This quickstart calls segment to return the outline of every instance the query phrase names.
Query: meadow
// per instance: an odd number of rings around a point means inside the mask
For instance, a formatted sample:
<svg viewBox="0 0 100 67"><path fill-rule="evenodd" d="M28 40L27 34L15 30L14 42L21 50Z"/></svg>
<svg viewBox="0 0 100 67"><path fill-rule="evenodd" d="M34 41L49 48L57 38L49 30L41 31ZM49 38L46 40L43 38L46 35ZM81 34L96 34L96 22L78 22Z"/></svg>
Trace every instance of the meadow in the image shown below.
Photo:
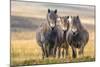
<svg viewBox="0 0 100 67"><path fill-rule="evenodd" d="M46 64L50 64L65 63L80 62L95 61L95 19L94 8L96 7L90 6L84 6L68 5L64 6L63 4L57 4L45 3L29 2L25 2L11 1L11 54L11 66L25 65L29 65ZM58 58L49 57L49 58L42 59L42 53L41 49L37 43L36 41L35 34L36 36L36 31L38 27L41 23L46 22L46 17L47 9L49 8L53 8L53 9L57 8L58 9L58 13L60 16L69 15L79 15L81 19L83 26L88 30L89 34L89 40L87 44L84 49L84 57L80 58L79 56L76 58L74 59L70 56L72 56L72 51L70 47L69 49L69 54L68 58L62 58L62 57L58 59ZM84 10L86 11L83 11Z"/></svg>
<svg viewBox="0 0 100 67"><path fill-rule="evenodd" d="M72 54L71 47L69 50L69 54L68 58L59 58L61 59L55 58L55 59L51 57L47 58L46 57L43 61L42 57L42 53L41 49L38 45L35 38L35 32L15 32L11 33L12 38L10 39L12 39L11 42L11 65L25 65L40 64L50 64L59 63L74 62L79 62L94 61L95 59L95 48L94 37L93 39L94 32L91 33L89 41L85 48L84 53L84 57L80 58L79 57L75 59L74 60L71 56Z"/></svg>

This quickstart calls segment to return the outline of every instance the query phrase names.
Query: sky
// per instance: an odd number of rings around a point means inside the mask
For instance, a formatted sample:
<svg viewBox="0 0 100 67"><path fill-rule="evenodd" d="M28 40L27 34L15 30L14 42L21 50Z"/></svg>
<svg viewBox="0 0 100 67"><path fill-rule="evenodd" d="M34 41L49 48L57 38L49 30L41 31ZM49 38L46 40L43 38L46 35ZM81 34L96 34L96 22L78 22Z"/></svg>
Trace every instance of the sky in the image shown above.
<svg viewBox="0 0 100 67"><path fill-rule="evenodd" d="M90 5L95 5L95 0L22 0L23 1L38 1L42 2L40 1L45 2L49 2L60 3L64 3L77 4ZM20 1L21 1L21 0L20 0Z"/></svg>

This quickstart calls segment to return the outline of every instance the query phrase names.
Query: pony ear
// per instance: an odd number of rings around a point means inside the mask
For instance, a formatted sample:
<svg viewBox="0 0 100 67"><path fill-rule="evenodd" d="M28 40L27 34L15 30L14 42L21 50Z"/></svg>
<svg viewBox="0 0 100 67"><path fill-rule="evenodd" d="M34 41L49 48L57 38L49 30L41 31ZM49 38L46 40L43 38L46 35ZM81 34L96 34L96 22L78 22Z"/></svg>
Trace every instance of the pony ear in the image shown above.
<svg viewBox="0 0 100 67"><path fill-rule="evenodd" d="M48 13L50 13L50 9L48 9Z"/></svg>
<svg viewBox="0 0 100 67"><path fill-rule="evenodd" d="M55 9L54 13L56 14L57 13L57 9Z"/></svg>
<svg viewBox="0 0 100 67"><path fill-rule="evenodd" d="M76 16L77 20L79 17L80 16Z"/></svg>
<svg viewBox="0 0 100 67"><path fill-rule="evenodd" d="M69 16L66 17L69 18Z"/></svg>

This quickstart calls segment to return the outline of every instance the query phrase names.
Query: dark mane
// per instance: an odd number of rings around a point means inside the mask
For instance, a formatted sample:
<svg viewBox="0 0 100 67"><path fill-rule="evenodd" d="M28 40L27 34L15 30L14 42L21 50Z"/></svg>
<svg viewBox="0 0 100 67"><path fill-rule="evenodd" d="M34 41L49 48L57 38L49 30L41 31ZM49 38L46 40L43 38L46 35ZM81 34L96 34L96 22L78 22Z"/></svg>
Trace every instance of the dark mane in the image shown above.
<svg viewBox="0 0 100 67"><path fill-rule="evenodd" d="M77 31L82 31L80 30L84 29L81 23L79 16L74 16L73 19L73 25L79 30Z"/></svg>

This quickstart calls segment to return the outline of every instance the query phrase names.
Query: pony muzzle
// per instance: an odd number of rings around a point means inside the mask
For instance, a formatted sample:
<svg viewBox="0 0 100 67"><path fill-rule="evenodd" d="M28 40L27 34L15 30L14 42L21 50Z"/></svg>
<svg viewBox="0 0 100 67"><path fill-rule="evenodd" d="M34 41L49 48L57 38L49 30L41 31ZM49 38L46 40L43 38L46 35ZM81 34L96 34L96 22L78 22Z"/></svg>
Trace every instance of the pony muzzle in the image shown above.
<svg viewBox="0 0 100 67"><path fill-rule="evenodd" d="M52 28L56 26L55 25L54 23L50 23L50 27Z"/></svg>

